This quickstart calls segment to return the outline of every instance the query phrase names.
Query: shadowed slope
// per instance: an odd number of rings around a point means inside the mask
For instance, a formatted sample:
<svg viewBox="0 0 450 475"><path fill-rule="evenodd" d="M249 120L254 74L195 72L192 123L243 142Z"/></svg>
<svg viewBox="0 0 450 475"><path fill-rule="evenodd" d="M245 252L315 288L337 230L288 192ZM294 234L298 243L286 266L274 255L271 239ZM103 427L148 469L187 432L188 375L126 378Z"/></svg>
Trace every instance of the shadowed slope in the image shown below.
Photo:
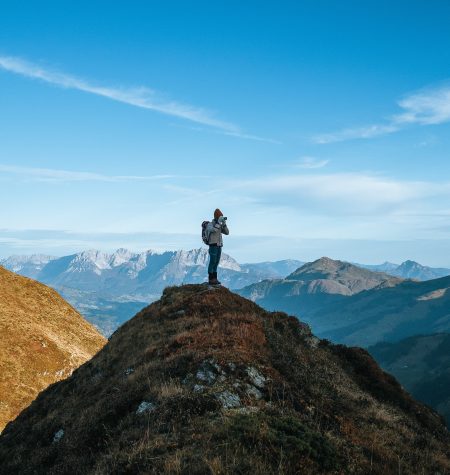
<svg viewBox="0 0 450 475"><path fill-rule="evenodd" d="M144 309L115 333L103 350L66 380L51 386L5 430L0 439L0 459L7 461L0 469L0 473L90 474L123 473L246 474L317 473L446 473L450 470L449 435L440 417L431 410L413 400L392 377L383 373L365 350L332 345L314 338L307 326L283 313L268 313L253 303L223 288L211 289L199 284L166 289L161 300Z"/></svg>
<svg viewBox="0 0 450 475"><path fill-rule="evenodd" d="M397 378L406 389L418 399L428 404L434 408L446 418L448 427L450 427L450 333L438 333L430 335L418 335L393 343L382 342L367 349L382 367Z"/></svg>
<svg viewBox="0 0 450 475"><path fill-rule="evenodd" d="M0 267L0 430L34 399L38 393L52 383L70 375L74 369L92 357L105 343L105 339L66 302L53 290L35 281L15 274Z"/></svg>
<svg viewBox="0 0 450 475"><path fill-rule="evenodd" d="M346 344L354 345L369 346L381 341L397 341L415 335L450 331L449 311L450 307L450 277L445 277L421 282L411 281L405 281L392 288L378 288L359 293L332 307L320 309L313 315L314 325L320 329L320 336Z"/></svg>

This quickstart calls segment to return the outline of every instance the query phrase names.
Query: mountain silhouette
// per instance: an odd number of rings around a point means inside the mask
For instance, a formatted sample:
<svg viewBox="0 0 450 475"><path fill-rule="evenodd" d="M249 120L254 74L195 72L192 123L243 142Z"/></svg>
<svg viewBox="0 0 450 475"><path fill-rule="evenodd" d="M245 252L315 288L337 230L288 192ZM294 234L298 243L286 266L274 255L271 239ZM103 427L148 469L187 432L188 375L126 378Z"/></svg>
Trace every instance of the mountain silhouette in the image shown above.
<svg viewBox="0 0 450 475"><path fill-rule="evenodd" d="M147 474L180 473L187 474L234 473L238 474L405 473L444 473L450 471L450 436L441 417L409 396L393 377L383 372L365 350L337 345L317 339L306 324L284 313L271 313L225 288L210 288L201 284L166 288L161 299L148 306L117 330L103 349L68 378L49 387L5 429L0 438L0 474L126 474L143 473Z"/></svg>

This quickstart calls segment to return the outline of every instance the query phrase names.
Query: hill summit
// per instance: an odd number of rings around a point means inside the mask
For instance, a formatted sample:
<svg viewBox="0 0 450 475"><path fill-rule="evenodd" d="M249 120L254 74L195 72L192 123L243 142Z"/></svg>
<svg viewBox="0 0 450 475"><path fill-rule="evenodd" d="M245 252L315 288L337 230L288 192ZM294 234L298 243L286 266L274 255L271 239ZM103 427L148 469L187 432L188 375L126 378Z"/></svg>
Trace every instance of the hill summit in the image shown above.
<svg viewBox="0 0 450 475"><path fill-rule="evenodd" d="M283 313L267 311L224 288L209 288L203 284L166 288L161 299L144 309L113 334L108 343L94 358L75 371L71 377L48 388L13 422L8 425L0 438L0 473L42 474L165 473L199 474L252 473L256 474L295 473L444 473L450 470L449 435L439 415L411 398L392 377L382 371L366 351L321 341L311 334L308 326Z"/></svg>
<svg viewBox="0 0 450 475"><path fill-rule="evenodd" d="M86 321L55 291L35 281L15 274L0 266L0 430L36 397L39 392L54 382L69 376L73 370L90 358L107 342L90 323Z"/></svg>
<svg viewBox="0 0 450 475"><path fill-rule="evenodd" d="M380 286L388 286L397 284L402 280L381 272L374 272L343 261L331 259L327 257L323 257L315 261L305 264L286 277L285 281L301 281L308 285L308 292L315 293L319 291L345 295L352 295L365 290Z"/></svg>
<svg viewBox="0 0 450 475"><path fill-rule="evenodd" d="M392 287L401 283L402 279L380 272L376 272L345 262L324 257L317 260L303 265L283 279L264 280L236 291L244 297L248 298L269 310L282 310L301 317L305 321L312 324L316 323L315 314L320 310L327 307L333 309L335 305L345 300L349 297L370 289ZM321 331L316 326L315 330Z"/></svg>

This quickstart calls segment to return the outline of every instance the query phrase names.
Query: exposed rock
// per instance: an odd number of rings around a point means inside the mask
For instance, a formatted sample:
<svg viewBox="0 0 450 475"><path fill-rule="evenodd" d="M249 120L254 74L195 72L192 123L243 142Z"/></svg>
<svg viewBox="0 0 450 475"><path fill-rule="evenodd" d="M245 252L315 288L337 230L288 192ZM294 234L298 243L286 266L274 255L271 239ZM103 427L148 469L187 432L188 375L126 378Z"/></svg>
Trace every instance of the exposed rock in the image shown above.
<svg viewBox="0 0 450 475"><path fill-rule="evenodd" d="M223 375L223 372L218 364L213 360L207 360L202 363L197 372L196 375L197 380L201 381L209 385L213 384L219 375Z"/></svg>
<svg viewBox="0 0 450 475"><path fill-rule="evenodd" d="M320 340L319 338L312 335L310 336L305 338L305 342L307 343L309 347L314 349L317 348L320 342Z"/></svg>
<svg viewBox="0 0 450 475"><path fill-rule="evenodd" d="M236 408L241 406L242 404L239 395L235 393L233 393L227 390L217 394L216 396L221 403L223 408L226 409Z"/></svg>
<svg viewBox="0 0 450 475"><path fill-rule="evenodd" d="M257 387L261 389L265 387L266 379L256 368L252 367L248 367L247 369L246 367L246 372L249 377L252 384Z"/></svg>
<svg viewBox="0 0 450 475"><path fill-rule="evenodd" d="M263 396L260 390L258 389L254 386L250 385L246 385L246 387L245 391L247 395L256 399L260 400Z"/></svg>
<svg viewBox="0 0 450 475"><path fill-rule="evenodd" d="M141 414L147 412L152 412L156 409L156 405L151 402L147 401L142 401L138 407L136 411L136 414Z"/></svg>
<svg viewBox="0 0 450 475"><path fill-rule="evenodd" d="M63 429L59 429L54 435L53 439L53 443L57 443L62 439L64 435L64 431Z"/></svg>

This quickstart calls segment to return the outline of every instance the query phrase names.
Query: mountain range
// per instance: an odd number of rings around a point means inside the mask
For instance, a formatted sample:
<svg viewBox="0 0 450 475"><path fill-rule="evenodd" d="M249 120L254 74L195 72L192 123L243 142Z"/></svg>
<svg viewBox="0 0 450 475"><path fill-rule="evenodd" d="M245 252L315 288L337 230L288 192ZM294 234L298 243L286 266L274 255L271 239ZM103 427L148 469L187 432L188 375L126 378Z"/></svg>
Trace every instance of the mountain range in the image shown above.
<svg viewBox="0 0 450 475"><path fill-rule="evenodd" d="M0 474L94 474L107 473L188 474L227 473L265 475L285 473L325 474L348 473L380 474L397 473L448 473L450 469L450 436L441 417L432 410L411 398L393 377L383 372L365 350L336 345L318 339L303 322L280 312L271 313L224 288L210 288L204 284L165 288L161 299L144 309L115 332L103 349L66 379L49 387L3 431L0 437ZM342 284L350 289L350 281Z"/></svg>
<svg viewBox="0 0 450 475"><path fill-rule="evenodd" d="M450 269L446 268L433 268L428 266L424 266L412 260L408 260L400 264L395 264L388 262L386 262L380 265L376 265L356 264L357 266L366 268L378 272L384 272L389 274L395 276L407 279L425 280L429 280L447 276L450 276Z"/></svg>
<svg viewBox="0 0 450 475"><path fill-rule="evenodd" d="M105 340L92 325L87 322L54 290L36 281L20 276L0 267L0 430L30 404L40 391L56 381L66 378L81 364L88 360L105 344Z"/></svg>
<svg viewBox="0 0 450 475"><path fill-rule="evenodd" d="M322 331L322 327L317 325L317 320L315 316L322 308L332 308L354 295L366 290L397 286L402 280L384 273L371 271L346 262L334 260L324 257L310 263L305 264L283 279L268 279L236 291L241 295L254 301L265 308L271 310L282 310L296 315L313 326L316 333Z"/></svg>
<svg viewBox="0 0 450 475"><path fill-rule="evenodd" d="M162 252L148 251L137 253L125 249L121 249L109 254L94 249L67 256L59 257L45 255L15 256L0 260L0 265L19 274L36 279L54 288L86 318L96 326L105 336L109 336L119 326L143 307L158 298L167 285L179 285L185 283L202 283L207 273L208 253L206 247L187 251L172 251ZM252 284L268 280L281 280L291 275L305 263L294 259L282 261L241 264L227 254L223 254L220 266L220 278L224 285L233 289L241 289ZM358 264L354 266L399 277L426 280L446 273L450 274L450 269L426 267L412 261L407 261L400 265L389 263L374 266ZM342 290L345 295L356 291L350 287L345 291L338 286L340 290L308 292L309 297L302 300L302 317L308 320L308 311L333 301ZM324 277L320 286L327 287L333 285L330 278ZM283 307L293 313L299 312L296 305ZM279 284L275 283L260 284L267 290ZM360 275L363 282L366 277ZM378 276L375 281L380 281Z"/></svg>
<svg viewBox="0 0 450 475"><path fill-rule="evenodd" d="M119 249L111 254L95 250L84 251L76 254L60 257L40 255L24 256L12 256L0 261L0 265L12 271L41 281L53 286L74 288L83 291L95 291L106 295L121 296L132 295L147 299L159 297L163 289L168 285L177 285L188 279L190 283L200 283L205 281L205 270L209 257L206 247L187 251L168 251L160 253L151 250L140 253L134 253L125 249ZM302 262L294 260L248 264L240 264L224 252L220 262L221 278L224 284L231 288L239 288L264 278L275 278L287 275L300 266Z"/></svg>
<svg viewBox="0 0 450 475"><path fill-rule="evenodd" d="M15 256L0 260L0 265L12 271L38 280L54 288L105 335L109 336L118 326L128 319L144 306L158 298L166 286L185 283L202 283L207 275L208 251L205 247L188 251L170 251L159 253L151 250L140 253L134 253L125 249L119 249L111 255L94 249L67 256L57 257L43 255ZM220 279L226 287L239 288L264 279L285 276L300 266L302 262L294 260L248 264L241 264L223 252L220 264Z"/></svg>
<svg viewBox="0 0 450 475"><path fill-rule="evenodd" d="M270 310L278 309L292 313L310 324L319 336L338 342L366 347L381 341L394 341L418 334L426 334L450 331L450 276L426 281L406 280L361 268L345 262L322 258L312 263L306 264L284 279L269 280L247 286L237 292Z"/></svg>

